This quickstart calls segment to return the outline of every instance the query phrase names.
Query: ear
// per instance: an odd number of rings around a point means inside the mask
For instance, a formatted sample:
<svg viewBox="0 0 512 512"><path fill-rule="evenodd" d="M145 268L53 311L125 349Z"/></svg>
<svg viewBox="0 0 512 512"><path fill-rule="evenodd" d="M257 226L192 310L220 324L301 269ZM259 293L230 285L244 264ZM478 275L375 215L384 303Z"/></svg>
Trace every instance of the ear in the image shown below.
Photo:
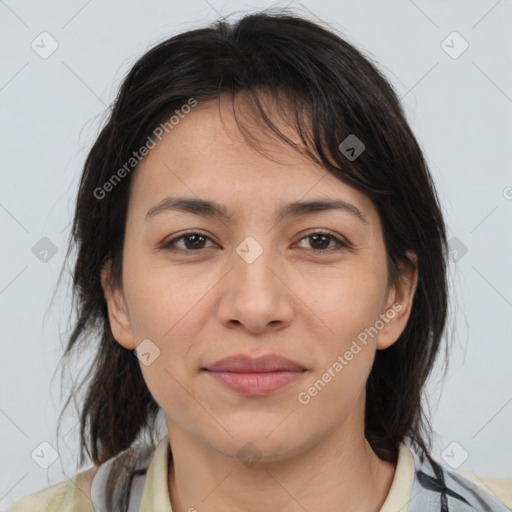
<svg viewBox="0 0 512 512"><path fill-rule="evenodd" d="M110 277L110 260L101 271L101 282L107 304L110 324L113 336L118 343L127 349L135 350L136 346L132 332L130 320L125 298L122 290L112 285Z"/></svg>
<svg viewBox="0 0 512 512"><path fill-rule="evenodd" d="M407 250L406 255L409 261L400 263L399 266L399 277L398 282L390 287L384 309L382 312L385 325L379 333L376 346L377 349L386 349L398 340L405 328L409 318L412 307L413 301L418 279L417 260L416 253Z"/></svg>

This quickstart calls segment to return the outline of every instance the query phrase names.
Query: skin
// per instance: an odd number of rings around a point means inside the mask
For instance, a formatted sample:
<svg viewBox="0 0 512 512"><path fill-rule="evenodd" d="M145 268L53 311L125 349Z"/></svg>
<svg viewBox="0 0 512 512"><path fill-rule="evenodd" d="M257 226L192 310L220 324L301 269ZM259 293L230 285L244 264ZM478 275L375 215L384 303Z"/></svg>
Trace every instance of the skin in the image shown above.
<svg viewBox="0 0 512 512"><path fill-rule="evenodd" d="M268 153L258 152L245 141L235 125L230 98L221 96L220 100L199 104L147 155L134 172L129 203L123 259L122 287L116 288L108 282L108 264L101 274L113 336L124 347L131 350L148 338L161 352L150 365L140 364L148 388L165 413L173 459L168 472L172 511L259 511L378 511L387 497L396 466L379 459L364 437L365 386L376 352L394 344L407 324L417 280L416 268L402 267L399 282L389 287L384 241L378 213L369 197L340 181L314 162L251 122L249 105L237 100L237 118L246 120ZM264 397L245 397L222 387L202 368L224 357L244 353L254 357L274 353L299 362L308 370L296 381ZM403 307L306 406L298 402L298 393L307 391L350 346L356 336L376 322L396 302ZM170 195L215 200L234 214L231 220L211 218L184 212L168 211L145 220L148 210ZM274 210L291 201L337 198L356 206L367 218L367 225L347 210L328 210L275 222ZM249 264L235 250L248 235L254 238L264 251ZM197 245L190 238L177 241L174 250L163 245L190 230L208 237ZM351 247L339 247L331 237L316 243L309 236L326 229ZM258 460L249 467L237 454L249 441ZM280 116L273 121L286 132L287 126Z"/></svg>

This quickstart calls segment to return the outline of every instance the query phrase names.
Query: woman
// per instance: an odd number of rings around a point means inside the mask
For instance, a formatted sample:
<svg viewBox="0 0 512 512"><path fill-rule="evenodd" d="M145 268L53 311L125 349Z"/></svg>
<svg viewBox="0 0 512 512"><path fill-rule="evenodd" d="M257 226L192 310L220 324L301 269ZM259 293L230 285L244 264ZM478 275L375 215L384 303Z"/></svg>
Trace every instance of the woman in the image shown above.
<svg viewBox="0 0 512 512"><path fill-rule="evenodd" d="M424 386L439 353L447 315L446 230L436 193L423 156L392 87L369 60L339 36L314 23L290 14L250 14L232 25L222 21L209 28L179 34L153 48L137 62L124 81L108 121L87 157L78 195L70 249L77 248L74 282L79 314L65 354L69 356L96 337L99 341L81 412L81 466L87 454L95 465L63 482L20 500L11 511L299 511L507 511L512 481L491 482L487 490L431 458L431 432L422 405ZM168 435L153 439L157 413L163 412Z"/></svg>

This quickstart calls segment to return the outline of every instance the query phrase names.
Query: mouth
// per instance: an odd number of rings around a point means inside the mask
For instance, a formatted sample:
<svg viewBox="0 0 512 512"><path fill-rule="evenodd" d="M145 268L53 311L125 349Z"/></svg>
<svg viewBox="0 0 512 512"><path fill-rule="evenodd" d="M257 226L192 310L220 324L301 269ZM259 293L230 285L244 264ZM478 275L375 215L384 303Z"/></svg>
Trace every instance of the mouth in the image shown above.
<svg viewBox="0 0 512 512"><path fill-rule="evenodd" d="M308 370L298 363L289 359L275 355L270 355L254 358L243 354L222 359L202 369L213 377L214 381L231 391L246 396L262 396L276 391L300 379Z"/></svg>

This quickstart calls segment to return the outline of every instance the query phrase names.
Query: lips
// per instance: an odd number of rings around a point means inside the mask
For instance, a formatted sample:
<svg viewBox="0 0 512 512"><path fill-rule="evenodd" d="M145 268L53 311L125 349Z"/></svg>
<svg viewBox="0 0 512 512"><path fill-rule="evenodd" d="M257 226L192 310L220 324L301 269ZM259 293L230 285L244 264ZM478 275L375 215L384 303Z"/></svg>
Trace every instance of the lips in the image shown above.
<svg viewBox="0 0 512 512"><path fill-rule="evenodd" d="M202 369L213 377L214 381L220 384L226 389L241 395L250 396L263 396L281 389L293 382L297 382L308 370L296 362L277 355L269 355L257 358L252 358L246 355L238 355L222 359Z"/></svg>
<svg viewBox="0 0 512 512"><path fill-rule="evenodd" d="M217 372L257 373L263 373L281 371L297 371L299 372L307 370L301 365L284 357L273 354L255 358L245 355L240 355L228 357L220 360L207 367L206 371Z"/></svg>

